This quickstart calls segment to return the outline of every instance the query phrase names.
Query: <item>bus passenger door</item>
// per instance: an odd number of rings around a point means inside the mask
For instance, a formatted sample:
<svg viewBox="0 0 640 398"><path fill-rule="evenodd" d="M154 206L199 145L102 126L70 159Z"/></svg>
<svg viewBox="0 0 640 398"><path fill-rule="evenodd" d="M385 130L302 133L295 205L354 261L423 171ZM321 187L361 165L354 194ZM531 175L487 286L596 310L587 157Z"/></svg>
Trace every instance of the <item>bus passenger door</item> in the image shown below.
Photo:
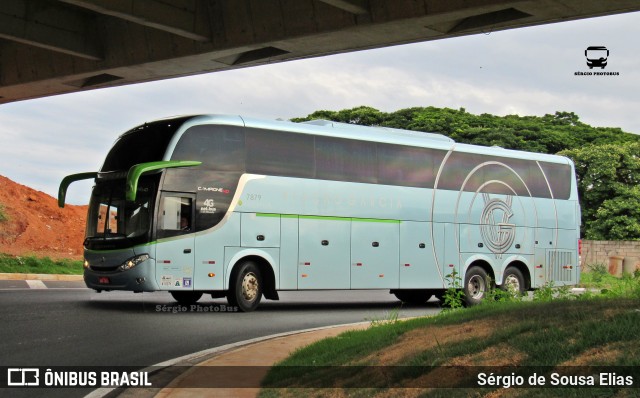
<svg viewBox="0 0 640 398"><path fill-rule="evenodd" d="M157 224L156 265L156 279L161 290L193 290L194 258L194 245L195 241L193 232L195 209L194 210L195 195L183 193L162 193L158 211Z"/></svg>

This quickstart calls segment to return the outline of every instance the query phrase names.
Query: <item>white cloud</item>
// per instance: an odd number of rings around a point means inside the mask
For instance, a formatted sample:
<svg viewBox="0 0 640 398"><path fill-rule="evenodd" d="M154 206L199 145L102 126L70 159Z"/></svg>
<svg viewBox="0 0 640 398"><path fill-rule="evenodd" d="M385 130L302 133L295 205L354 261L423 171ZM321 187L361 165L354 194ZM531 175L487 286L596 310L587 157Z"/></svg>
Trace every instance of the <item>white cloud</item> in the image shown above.
<svg viewBox="0 0 640 398"><path fill-rule="evenodd" d="M640 94L640 55L637 50L637 39L640 35L640 12L500 32L294 61L257 67L38 99L0 106L1 174L55 196L59 181L64 175L97 169L116 137L131 127L146 121L178 114L225 113L272 119L304 116L318 109L336 110L365 105L389 112L413 106L462 107L473 113L540 115L557 111L573 111L585 122L597 126L621 127L626 131L640 133ZM611 52L608 70L620 71L620 77L573 76L576 70L587 70L583 50L590 45L606 45ZM90 183L77 188L73 184L68 197L73 204L86 202Z"/></svg>

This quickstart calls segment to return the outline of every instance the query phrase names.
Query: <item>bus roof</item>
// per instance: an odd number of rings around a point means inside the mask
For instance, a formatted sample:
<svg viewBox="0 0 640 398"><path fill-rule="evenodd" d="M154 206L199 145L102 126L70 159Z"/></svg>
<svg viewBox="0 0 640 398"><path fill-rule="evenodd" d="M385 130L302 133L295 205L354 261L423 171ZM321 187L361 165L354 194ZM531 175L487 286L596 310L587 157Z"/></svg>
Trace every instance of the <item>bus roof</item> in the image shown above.
<svg viewBox="0 0 640 398"><path fill-rule="evenodd" d="M452 139L441 134L390 128L378 126L374 127L335 122L327 120L315 120L307 122L298 123L280 120L267 120L234 115L210 114L193 116L187 119L172 141L174 146L182 133L192 126L203 124L213 124L243 126L249 128L261 129L350 139L447 150L525 159L556 163L571 164L571 160L563 156L512 150L499 147L489 147L476 145L457 143Z"/></svg>
<svg viewBox="0 0 640 398"><path fill-rule="evenodd" d="M307 122L299 123L278 120L274 121L269 121L242 117L246 127L251 128L272 129L282 131L293 132L307 134L377 142L442 149L449 150L455 141L443 135L439 134L389 128L378 126L374 127L343 123L336 122L325 120L315 120Z"/></svg>
<svg viewBox="0 0 640 398"><path fill-rule="evenodd" d="M319 119L301 123L339 129L347 131L353 131L361 128L363 133L370 133L376 131L391 136L419 140L427 139L431 141L436 141L448 143L454 143L454 140L441 134L392 128L377 126L364 126L360 125L336 122L322 119Z"/></svg>

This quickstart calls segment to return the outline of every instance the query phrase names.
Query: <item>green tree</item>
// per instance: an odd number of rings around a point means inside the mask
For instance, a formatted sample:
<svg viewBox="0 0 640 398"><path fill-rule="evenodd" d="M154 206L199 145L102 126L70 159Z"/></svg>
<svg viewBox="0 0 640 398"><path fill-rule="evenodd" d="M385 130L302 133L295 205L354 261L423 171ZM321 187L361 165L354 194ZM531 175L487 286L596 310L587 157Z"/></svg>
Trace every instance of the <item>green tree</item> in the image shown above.
<svg viewBox="0 0 640 398"><path fill-rule="evenodd" d="M463 108L458 109L429 107L415 107L403 109L388 114L367 106L361 106L355 108L336 111L323 110L317 111L305 117L292 119L297 122L319 119L325 119L339 122L372 126L380 126L443 134L461 143L489 146L499 146L504 148L553 154L566 149L582 148L589 145L610 144L620 144L632 142L640 142L640 136L627 133L618 128L592 127L580 121L578 115L572 112L557 112L541 116L525 116L513 115L499 116L488 114L475 115L468 112Z"/></svg>
<svg viewBox="0 0 640 398"><path fill-rule="evenodd" d="M578 183L578 190L582 208L583 236L588 239L621 239L625 240L640 239L640 235L633 233L633 227L622 228L628 232L624 234L620 228L616 228L615 232L606 232L613 222L620 222L619 216L623 215L622 211L634 203L633 194L638 192L636 187L640 181L640 143L628 143L615 145L593 145L578 149L567 150L560 153L571 158L575 164ZM637 212L627 212L628 219L626 224L638 224L640 220Z"/></svg>
<svg viewBox="0 0 640 398"><path fill-rule="evenodd" d="M378 126L382 124L385 114L372 107L362 106L354 108L337 111L322 110L316 111L306 117L300 118L294 118L290 120L296 122L301 122L313 120L322 119L345 123L369 126Z"/></svg>
<svg viewBox="0 0 640 398"><path fill-rule="evenodd" d="M588 223L587 238L597 240L640 240L640 187L636 186L630 187L626 186L619 189L617 196L603 201L601 205L597 210L595 216L595 221Z"/></svg>

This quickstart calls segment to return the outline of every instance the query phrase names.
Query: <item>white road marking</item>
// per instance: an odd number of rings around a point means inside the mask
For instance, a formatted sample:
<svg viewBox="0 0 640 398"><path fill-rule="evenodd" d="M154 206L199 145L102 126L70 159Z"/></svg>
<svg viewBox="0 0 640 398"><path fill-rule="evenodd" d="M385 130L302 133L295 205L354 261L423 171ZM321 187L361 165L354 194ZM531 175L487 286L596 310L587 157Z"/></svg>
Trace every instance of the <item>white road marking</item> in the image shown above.
<svg viewBox="0 0 640 398"><path fill-rule="evenodd" d="M42 280L27 280L24 282L26 282L30 289L47 289L47 287Z"/></svg>

